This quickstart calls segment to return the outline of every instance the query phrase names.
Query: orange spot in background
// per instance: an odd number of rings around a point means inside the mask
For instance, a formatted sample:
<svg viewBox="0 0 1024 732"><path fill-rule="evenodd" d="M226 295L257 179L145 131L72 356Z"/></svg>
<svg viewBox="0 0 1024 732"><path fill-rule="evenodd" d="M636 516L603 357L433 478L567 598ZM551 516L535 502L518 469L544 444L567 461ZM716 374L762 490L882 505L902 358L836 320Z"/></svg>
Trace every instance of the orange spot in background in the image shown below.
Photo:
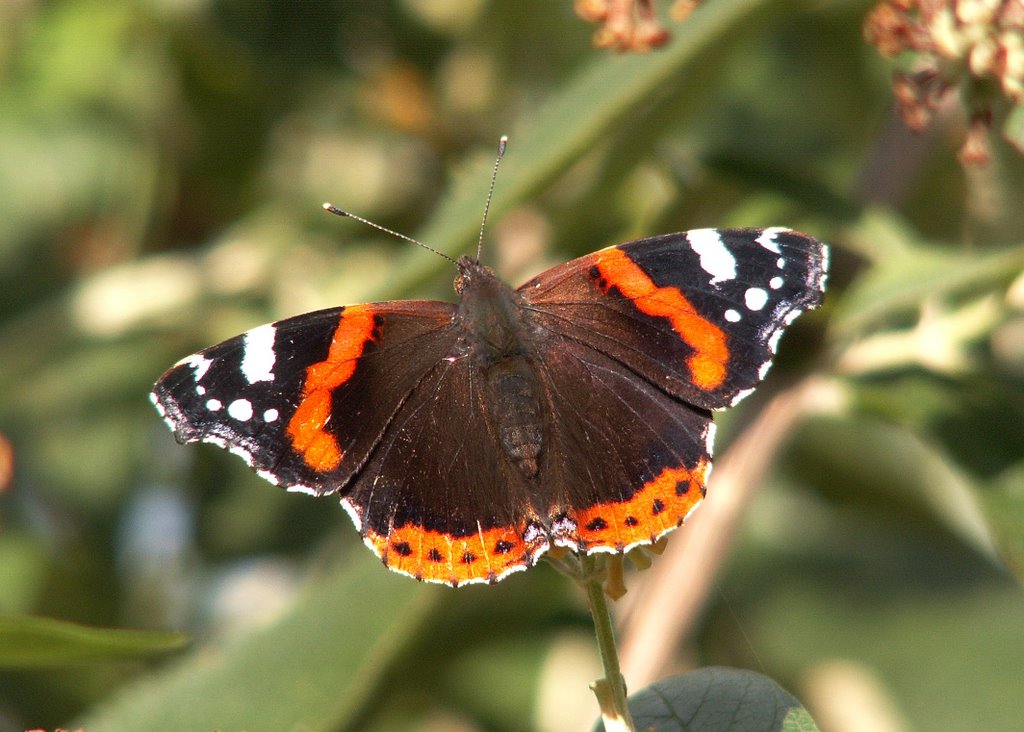
<svg viewBox="0 0 1024 732"><path fill-rule="evenodd" d="M0 492L4 492L13 480L14 474L14 447L4 434L0 434Z"/></svg>
<svg viewBox="0 0 1024 732"><path fill-rule="evenodd" d="M458 537L412 525L392 529L387 536L370 531L366 535L374 550L389 568L426 581L442 582L455 586L471 581L493 581L513 568L531 566L544 541L527 544L522 537L527 525L518 526L496 527L463 537Z"/></svg>
<svg viewBox="0 0 1024 732"><path fill-rule="evenodd" d="M570 513L570 517L577 522L579 536L584 548L588 551L599 546L619 550L628 545L655 541L658 537L680 525L704 497L704 488L711 461L703 459L691 470L681 467L666 467L657 477L646 483L630 499L620 502L608 502ZM685 486L685 492L677 493L677 486Z"/></svg>
<svg viewBox="0 0 1024 732"><path fill-rule="evenodd" d="M349 306L343 310L326 359L307 368L301 400L286 429L294 447L303 457L308 466L320 472L327 472L336 468L343 458L343 453L334 436L324 429L331 415L332 391L349 380L355 372L358 359L362 354L367 342L373 340L374 314L368 306Z"/></svg>
<svg viewBox="0 0 1024 732"><path fill-rule="evenodd" d="M620 249L613 247L597 253L597 266L601 276L618 289L644 314L668 319L672 328L695 352L686 360L695 385L703 389L712 390L722 385L725 379L729 353L726 335L721 329L701 316L693 306L677 288L657 286L644 271Z"/></svg>

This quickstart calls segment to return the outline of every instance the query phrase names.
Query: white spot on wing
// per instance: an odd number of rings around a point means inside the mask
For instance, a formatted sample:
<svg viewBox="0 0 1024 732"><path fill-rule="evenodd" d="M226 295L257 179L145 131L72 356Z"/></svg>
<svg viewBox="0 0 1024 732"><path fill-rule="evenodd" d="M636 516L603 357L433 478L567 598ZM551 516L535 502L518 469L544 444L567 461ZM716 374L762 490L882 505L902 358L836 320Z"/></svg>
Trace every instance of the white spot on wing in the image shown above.
<svg viewBox="0 0 1024 732"><path fill-rule="evenodd" d="M538 525L534 523L529 523L523 534L523 539L528 545L541 540L547 540L546 532Z"/></svg>
<svg viewBox="0 0 1024 732"><path fill-rule="evenodd" d="M210 398L206 403L207 410L214 411L218 411L224 406L220 400L214 398Z"/></svg>
<svg viewBox="0 0 1024 732"><path fill-rule="evenodd" d="M354 524L357 530L362 530L362 517L360 511L351 502L348 498L343 498L340 502L345 511L347 512Z"/></svg>
<svg viewBox="0 0 1024 732"><path fill-rule="evenodd" d="M783 227L770 227L763 230L760 235L756 238L756 242L766 249L780 255L781 251L775 239L778 233L789 230Z"/></svg>
<svg viewBox="0 0 1024 732"><path fill-rule="evenodd" d="M643 539L638 541L624 545L620 551L616 546L608 545L595 545L587 548L585 553L588 555L593 555L601 553L613 554L618 553L625 553L636 546L650 544L649 540ZM554 541L555 546L561 546L575 550L579 550L579 546L576 542L572 542L563 538L556 537Z"/></svg>
<svg viewBox="0 0 1024 732"><path fill-rule="evenodd" d="M274 381L273 368L275 364L276 356L274 352L275 328L271 323L253 329L245 333L243 337L244 348L241 369L244 376L250 384L262 381Z"/></svg>
<svg viewBox="0 0 1024 732"><path fill-rule="evenodd" d="M753 387L739 391L734 397L728 406L732 406L736 404L745 398L749 395L754 391Z"/></svg>
<svg viewBox="0 0 1024 732"><path fill-rule="evenodd" d="M709 422L705 435L705 447L706 451L709 456L713 454L714 441L716 433L717 425L713 422Z"/></svg>
<svg viewBox="0 0 1024 732"><path fill-rule="evenodd" d="M245 422L252 418L253 414L252 403L245 399L237 399L228 405L227 412L233 418L239 421Z"/></svg>
<svg viewBox="0 0 1024 732"><path fill-rule="evenodd" d="M782 277L777 276L770 279L769 285L772 289L776 289L776 290L781 288L784 282Z"/></svg>
<svg viewBox="0 0 1024 732"><path fill-rule="evenodd" d="M276 421L279 417L279 413L277 409L271 408L264 411L263 418L264 422L269 423Z"/></svg>
<svg viewBox="0 0 1024 732"><path fill-rule="evenodd" d="M253 464L253 459L252 455L244 446L235 444L228 447L229 452L242 458L245 462L250 468Z"/></svg>
<svg viewBox="0 0 1024 732"><path fill-rule="evenodd" d="M772 353L776 353L779 341L786 327L798 318L804 311L799 309L795 309L790 311L783 316L783 324L772 333L768 340L768 345Z"/></svg>
<svg viewBox="0 0 1024 732"><path fill-rule="evenodd" d="M257 475L262 478L275 485L279 485L279 482L276 476L272 471L260 469L256 471Z"/></svg>
<svg viewBox="0 0 1024 732"><path fill-rule="evenodd" d="M194 381L199 382L205 375L212 363L213 362L197 352L188 356L178 361L174 367L185 365L191 366L194 370Z"/></svg>
<svg viewBox="0 0 1024 732"><path fill-rule="evenodd" d="M741 316L739 312L731 308L725 311L724 316L727 321L733 323L741 321Z"/></svg>
<svg viewBox="0 0 1024 732"><path fill-rule="evenodd" d="M746 290L744 297L747 308L754 311L761 310L768 301L768 294L764 289L753 287Z"/></svg>
<svg viewBox="0 0 1024 732"><path fill-rule="evenodd" d="M576 522L567 516L563 516L556 519L552 524L551 532L555 537L556 544L562 539L572 539L572 537L578 537L578 527ZM573 539L569 544L575 546L577 541Z"/></svg>
<svg viewBox="0 0 1024 732"><path fill-rule="evenodd" d="M700 265L707 273L712 275L711 284L734 279L736 275L736 260L725 246L720 234L716 229L710 228L690 230L685 234L690 245L700 258Z"/></svg>
<svg viewBox="0 0 1024 732"><path fill-rule="evenodd" d="M822 259L820 275L816 283L817 288L821 291L824 292L826 284L830 259L830 249L826 246L819 243L819 249Z"/></svg>

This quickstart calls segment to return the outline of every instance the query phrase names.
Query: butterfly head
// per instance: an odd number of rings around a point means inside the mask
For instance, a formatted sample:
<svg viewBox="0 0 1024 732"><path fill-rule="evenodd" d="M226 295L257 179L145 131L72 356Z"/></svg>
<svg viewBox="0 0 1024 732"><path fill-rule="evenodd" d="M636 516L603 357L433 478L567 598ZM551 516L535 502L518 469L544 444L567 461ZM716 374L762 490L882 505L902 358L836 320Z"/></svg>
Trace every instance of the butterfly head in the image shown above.
<svg viewBox="0 0 1024 732"><path fill-rule="evenodd" d="M455 292L461 296L468 290L480 290L486 287L488 283L495 283L500 282L492 268L481 264L478 260L468 255L463 255L457 261L458 275L455 280L454 285Z"/></svg>

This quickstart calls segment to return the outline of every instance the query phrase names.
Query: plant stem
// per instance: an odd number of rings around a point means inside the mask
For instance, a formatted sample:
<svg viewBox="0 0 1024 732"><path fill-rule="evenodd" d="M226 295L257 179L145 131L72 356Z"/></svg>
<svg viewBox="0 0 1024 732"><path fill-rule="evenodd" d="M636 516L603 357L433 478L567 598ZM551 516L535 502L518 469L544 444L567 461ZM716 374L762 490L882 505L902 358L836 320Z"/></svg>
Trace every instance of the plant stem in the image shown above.
<svg viewBox="0 0 1024 732"><path fill-rule="evenodd" d="M599 573L595 571L596 557L585 556L580 558L584 569L582 581L586 589L605 677L593 683L591 687L598 699L604 722L605 732L634 732L635 728L628 707L625 681L621 673L615 640L614 628L608 601L605 595Z"/></svg>

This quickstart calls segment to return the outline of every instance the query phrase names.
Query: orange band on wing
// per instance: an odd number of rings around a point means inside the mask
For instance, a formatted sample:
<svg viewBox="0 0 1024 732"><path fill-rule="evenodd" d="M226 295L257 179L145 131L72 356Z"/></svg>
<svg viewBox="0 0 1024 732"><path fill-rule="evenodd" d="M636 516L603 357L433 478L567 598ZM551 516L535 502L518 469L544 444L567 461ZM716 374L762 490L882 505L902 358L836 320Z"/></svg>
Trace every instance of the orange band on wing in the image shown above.
<svg viewBox="0 0 1024 732"><path fill-rule="evenodd" d="M666 467L659 475L648 482L628 500L621 502L606 502L586 509L573 511L569 515L577 523L579 537L586 552L598 546L620 551L628 546L640 543L653 543L657 538L680 525L703 499L710 460L702 459L692 470L681 467Z"/></svg>
<svg viewBox="0 0 1024 732"><path fill-rule="evenodd" d="M511 571L533 565L537 553L548 546L546 540L540 538L530 543L523 539L526 528L525 524L518 526L497 527L466 536L458 537L412 525L394 528L385 536L369 530L366 534L366 540L389 568L426 581L443 582L454 586L473 581L495 581Z"/></svg>
<svg viewBox="0 0 1024 732"><path fill-rule="evenodd" d="M644 314L668 319L673 329L694 351L687 361L695 386L712 391L722 385L726 377L729 354L726 335L721 329L701 316L693 306L677 288L657 286L643 270L620 249L613 247L596 253L598 271L609 285L617 288Z"/></svg>
<svg viewBox="0 0 1024 732"><path fill-rule="evenodd" d="M302 456L307 465L321 473L335 469L341 462L343 453L335 437L324 429L331 416L332 392L351 378L366 344L374 338L374 314L365 306L350 306L343 310L326 359L307 368L301 400L286 429L293 446Z"/></svg>

